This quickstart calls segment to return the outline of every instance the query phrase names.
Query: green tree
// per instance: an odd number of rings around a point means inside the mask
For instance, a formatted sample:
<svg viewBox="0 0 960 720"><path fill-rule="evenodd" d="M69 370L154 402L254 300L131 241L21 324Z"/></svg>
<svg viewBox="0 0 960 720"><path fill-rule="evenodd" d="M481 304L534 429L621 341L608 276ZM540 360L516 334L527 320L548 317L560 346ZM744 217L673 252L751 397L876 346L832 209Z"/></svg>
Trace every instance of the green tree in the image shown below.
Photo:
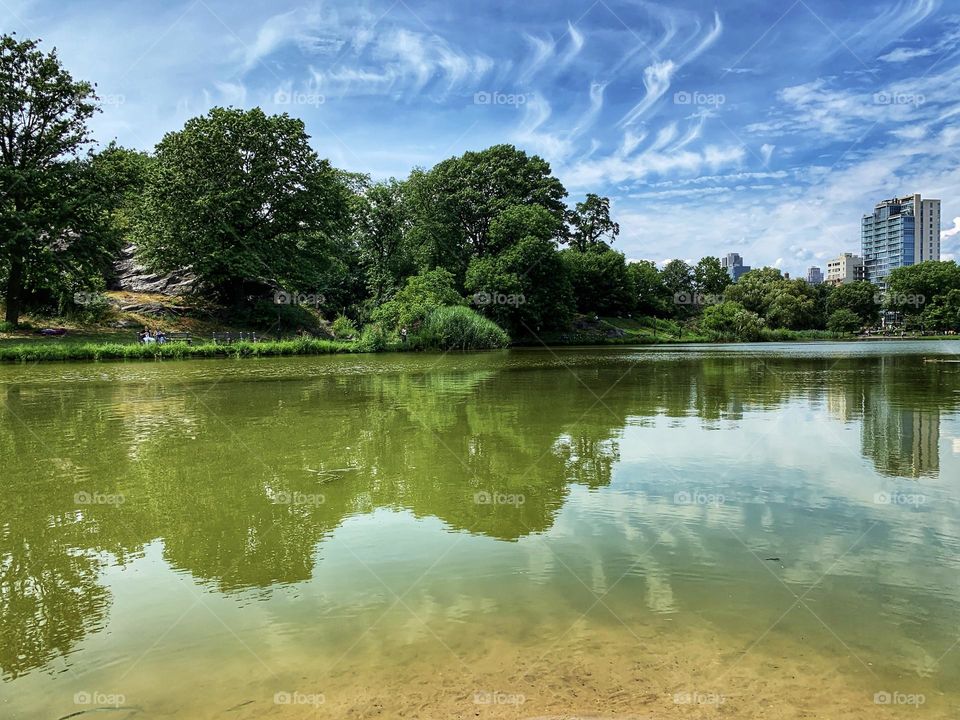
<svg viewBox="0 0 960 720"><path fill-rule="evenodd" d="M855 312L845 307L839 307L830 314L826 324L826 329L835 333L846 334L855 332L861 328L864 323L861 317Z"/></svg>
<svg viewBox="0 0 960 720"><path fill-rule="evenodd" d="M672 304L672 300L663 282L662 275L654 262L646 260L630 263L627 267L628 275L632 284L632 291L634 295L634 306L637 312L642 315L659 317L668 314Z"/></svg>
<svg viewBox="0 0 960 720"><path fill-rule="evenodd" d="M534 335L543 330L561 330L568 326L575 307L575 300L566 267L553 241L528 235L500 255L474 258L467 271L466 290L474 295L474 301L480 311L508 330L512 336Z"/></svg>
<svg viewBox="0 0 960 720"><path fill-rule="evenodd" d="M700 324L702 329L721 339L730 339L744 341L754 341L759 339L764 322L757 314L746 309L738 303L729 301L724 302L709 306L704 309Z"/></svg>
<svg viewBox="0 0 960 720"><path fill-rule="evenodd" d="M354 233L367 288L372 303L378 305L391 297L402 285L405 278L415 273L414 259L407 242L409 213L406 203L403 184L391 178L388 182L370 185L357 195L354 212L355 229Z"/></svg>
<svg viewBox="0 0 960 720"><path fill-rule="evenodd" d="M620 229L619 224L613 221L610 216L610 199L588 192L584 201L577 203L573 211L568 211L567 218L570 226L569 239L570 247L583 252L593 249L604 251L609 249L609 245L603 238L607 238L612 243L618 237Z"/></svg>
<svg viewBox="0 0 960 720"><path fill-rule="evenodd" d="M960 289L950 289L944 294L937 295L932 302L926 304L920 318L925 329L941 331L960 331Z"/></svg>
<svg viewBox="0 0 960 720"><path fill-rule="evenodd" d="M708 256L701 259L693 269L694 285L695 292L701 296L721 296L728 285L732 282L727 272L723 267L719 258Z"/></svg>
<svg viewBox="0 0 960 720"><path fill-rule="evenodd" d="M695 291L693 270L690 265L680 259L675 259L668 262L664 267L661 273L661 279L672 304L671 314L676 317L686 317L694 312Z"/></svg>
<svg viewBox="0 0 960 720"><path fill-rule="evenodd" d="M879 318L880 305L877 286L867 281L858 281L839 285L830 291L827 301L827 309L831 317L839 310L843 309L851 312L857 316L860 326L876 324Z"/></svg>
<svg viewBox="0 0 960 720"><path fill-rule="evenodd" d="M761 316L765 316L768 306L772 299L771 292L774 286L784 280L781 271L775 268L766 267L747 272L737 282L730 285L725 289L724 296L728 300L740 303L743 307Z"/></svg>
<svg viewBox="0 0 960 720"><path fill-rule="evenodd" d="M552 175L549 164L537 155L531 156L511 145L497 145L479 152L471 152L443 161L430 170L412 174L411 208L413 215L412 235L423 259L445 266L461 278L472 257L482 257L506 248L491 246L491 226L495 219L514 205L539 205L554 217L557 235L562 232L566 209L563 201L567 193L560 181Z"/></svg>
<svg viewBox="0 0 960 720"><path fill-rule="evenodd" d="M914 265L894 269L888 278L888 289L887 298L890 309L901 312L908 317L916 317L923 313L928 303L936 303L938 297L947 295L951 290L960 289L960 267L953 261L928 261Z"/></svg>
<svg viewBox="0 0 960 720"><path fill-rule="evenodd" d="M268 116L258 108L248 110L214 108L205 116L190 119L181 131L168 133L157 146L155 161L146 188L136 235L143 255L151 265L165 271L188 266L221 298L238 304L251 284L272 281L292 290L319 289L330 283L338 237L346 232L350 199L344 177L313 152L302 122L287 115Z"/></svg>
<svg viewBox="0 0 960 720"><path fill-rule="evenodd" d="M632 311L636 303L634 283L627 269L626 261L623 254L612 250L601 251L594 249L583 251L575 249L566 249L560 253L566 267L572 286L578 312L584 313L593 312L603 315L617 315Z"/></svg>
<svg viewBox="0 0 960 720"><path fill-rule="evenodd" d="M79 247L91 240L77 232L85 220L81 193L88 189L79 177L84 166L75 161L77 153L90 142L88 122L96 110L96 97L91 83L75 80L61 64L55 50L45 54L33 40L20 41L11 35L1 35L0 40L0 263L5 279L5 320L12 324L18 323L22 307L23 293L29 277L37 274L37 264L53 259L66 265L70 258L61 257L64 243L72 246L75 254L84 254Z"/></svg>
<svg viewBox="0 0 960 720"><path fill-rule="evenodd" d="M450 272L442 268L436 268L408 278L403 288L389 301L376 308L373 312L371 318L374 322L382 323L387 329L393 331L405 328L412 332L416 332L432 310L441 307L465 304L464 300L455 289L455 279Z"/></svg>

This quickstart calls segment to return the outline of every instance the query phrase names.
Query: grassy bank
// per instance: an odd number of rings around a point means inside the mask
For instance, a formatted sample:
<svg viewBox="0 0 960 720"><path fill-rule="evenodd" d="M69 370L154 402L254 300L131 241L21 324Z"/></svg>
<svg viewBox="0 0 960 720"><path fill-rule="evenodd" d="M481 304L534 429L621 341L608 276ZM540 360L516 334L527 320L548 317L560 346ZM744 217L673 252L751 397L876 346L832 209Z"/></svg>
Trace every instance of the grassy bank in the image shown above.
<svg viewBox="0 0 960 720"><path fill-rule="evenodd" d="M212 344L188 345L184 343L151 344L119 343L65 343L53 341L0 346L0 361L13 362L170 359L312 355L362 351L357 343L310 339L257 342L240 342L229 344Z"/></svg>

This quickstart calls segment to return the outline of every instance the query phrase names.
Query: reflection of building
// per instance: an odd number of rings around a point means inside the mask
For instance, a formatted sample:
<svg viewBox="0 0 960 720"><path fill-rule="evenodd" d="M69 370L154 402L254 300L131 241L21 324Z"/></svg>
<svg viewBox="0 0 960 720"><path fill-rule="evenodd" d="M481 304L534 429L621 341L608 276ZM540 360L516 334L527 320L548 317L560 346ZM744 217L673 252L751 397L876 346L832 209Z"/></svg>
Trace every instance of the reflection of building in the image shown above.
<svg viewBox="0 0 960 720"><path fill-rule="evenodd" d="M824 277L821 268L813 266L808 269L807 276L807 282L812 285L821 285L824 281Z"/></svg>
<svg viewBox="0 0 960 720"><path fill-rule="evenodd" d="M862 216L861 235L861 244L867 280L886 288L886 280L892 270L929 260L940 260L940 200L922 200L919 194L882 201L876 205L873 213Z"/></svg>
<svg viewBox="0 0 960 720"><path fill-rule="evenodd" d="M936 476L939 472L940 413L938 408L920 409L895 406L879 387L876 393L868 393L862 428L863 453L872 460L877 470L886 475L909 477Z"/></svg>
<svg viewBox="0 0 960 720"><path fill-rule="evenodd" d="M864 268L863 259L859 256L849 253L843 253L837 258L828 261L827 268L826 282L833 285L837 285L864 280Z"/></svg>
<svg viewBox="0 0 960 720"><path fill-rule="evenodd" d="M736 282L742 275L751 270L751 267L743 264L742 257L736 253L728 253L721 261L722 267L726 270L732 281Z"/></svg>

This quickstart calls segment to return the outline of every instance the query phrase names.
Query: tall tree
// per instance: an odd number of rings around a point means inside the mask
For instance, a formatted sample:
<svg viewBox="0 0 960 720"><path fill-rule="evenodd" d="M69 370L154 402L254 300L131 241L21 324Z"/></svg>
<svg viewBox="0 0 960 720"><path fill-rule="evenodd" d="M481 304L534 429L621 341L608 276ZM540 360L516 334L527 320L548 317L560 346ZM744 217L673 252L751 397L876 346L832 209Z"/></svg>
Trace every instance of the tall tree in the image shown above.
<svg viewBox="0 0 960 720"><path fill-rule="evenodd" d="M491 225L495 218L513 206L522 205L539 205L556 218L557 235L561 232L566 209L563 201L567 193L560 181L553 175L549 164L537 155L531 156L511 145L503 144L445 160L416 178L414 199L415 225L429 224L431 233L441 236L445 242L457 244L455 248L443 248L447 255L458 259L465 266L471 257L491 254L490 237Z"/></svg>
<svg viewBox="0 0 960 720"><path fill-rule="evenodd" d="M62 182L64 175L72 175L77 166L67 166L90 140L88 122L96 110L96 96L91 83L75 80L61 64L55 50L45 54L34 40L21 41L11 35L1 35L0 40L0 259L6 274L5 303L5 320L14 324L19 322L25 285L33 263L41 256L56 255L61 238L76 222L78 182Z"/></svg>
<svg viewBox="0 0 960 720"><path fill-rule="evenodd" d="M249 285L271 280L297 292L323 288L330 279L329 272L335 261L337 240L347 232L350 194L344 176L318 157L310 145L302 121L283 115L268 116L259 108L249 110L214 108L205 116L190 119L181 131L168 133L157 146L155 161L148 179L136 234L142 254L156 268L168 270L189 266L220 298L236 303L243 298Z"/></svg>
<svg viewBox="0 0 960 720"><path fill-rule="evenodd" d="M391 178L390 181L369 186L357 196L355 211L354 230L368 292L374 305L378 305L387 300L403 285L404 279L414 273L414 262L406 237L409 213L406 203L403 184Z"/></svg>
<svg viewBox="0 0 960 720"><path fill-rule="evenodd" d="M597 249L601 251L608 250L610 245L604 241L605 237L612 243L619 234L620 229L619 224L613 221L610 216L610 199L588 192L584 201L577 203L574 210L568 212L568 221L570 225L569 244L574 248L582 252L592 249Z"/></svg>
<svg viewBox="0 0 960 720"><path fill-rule="evenodd" d="M723 267L719 258L708 256L701 259L694 268L694 283L696 292L702 295L718 296L722 294L727 286L732 282L729 275Z"/></svg>

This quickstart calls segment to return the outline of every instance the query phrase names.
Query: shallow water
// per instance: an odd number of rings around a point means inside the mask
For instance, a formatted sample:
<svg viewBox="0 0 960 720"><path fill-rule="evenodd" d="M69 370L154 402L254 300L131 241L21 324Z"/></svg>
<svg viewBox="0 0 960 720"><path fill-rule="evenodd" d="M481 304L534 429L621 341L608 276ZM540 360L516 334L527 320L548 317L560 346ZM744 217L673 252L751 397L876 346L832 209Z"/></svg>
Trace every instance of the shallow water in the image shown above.
<svg viewBox="0 0 960 720"><path fill-rule="evenodd" d="M226 361L0 366L0 717L50 719L112 707L111 718L494 717L945 717L960 717L960 362L959 342L864 343L529 350L463 355L404 354Z"/></svg>

